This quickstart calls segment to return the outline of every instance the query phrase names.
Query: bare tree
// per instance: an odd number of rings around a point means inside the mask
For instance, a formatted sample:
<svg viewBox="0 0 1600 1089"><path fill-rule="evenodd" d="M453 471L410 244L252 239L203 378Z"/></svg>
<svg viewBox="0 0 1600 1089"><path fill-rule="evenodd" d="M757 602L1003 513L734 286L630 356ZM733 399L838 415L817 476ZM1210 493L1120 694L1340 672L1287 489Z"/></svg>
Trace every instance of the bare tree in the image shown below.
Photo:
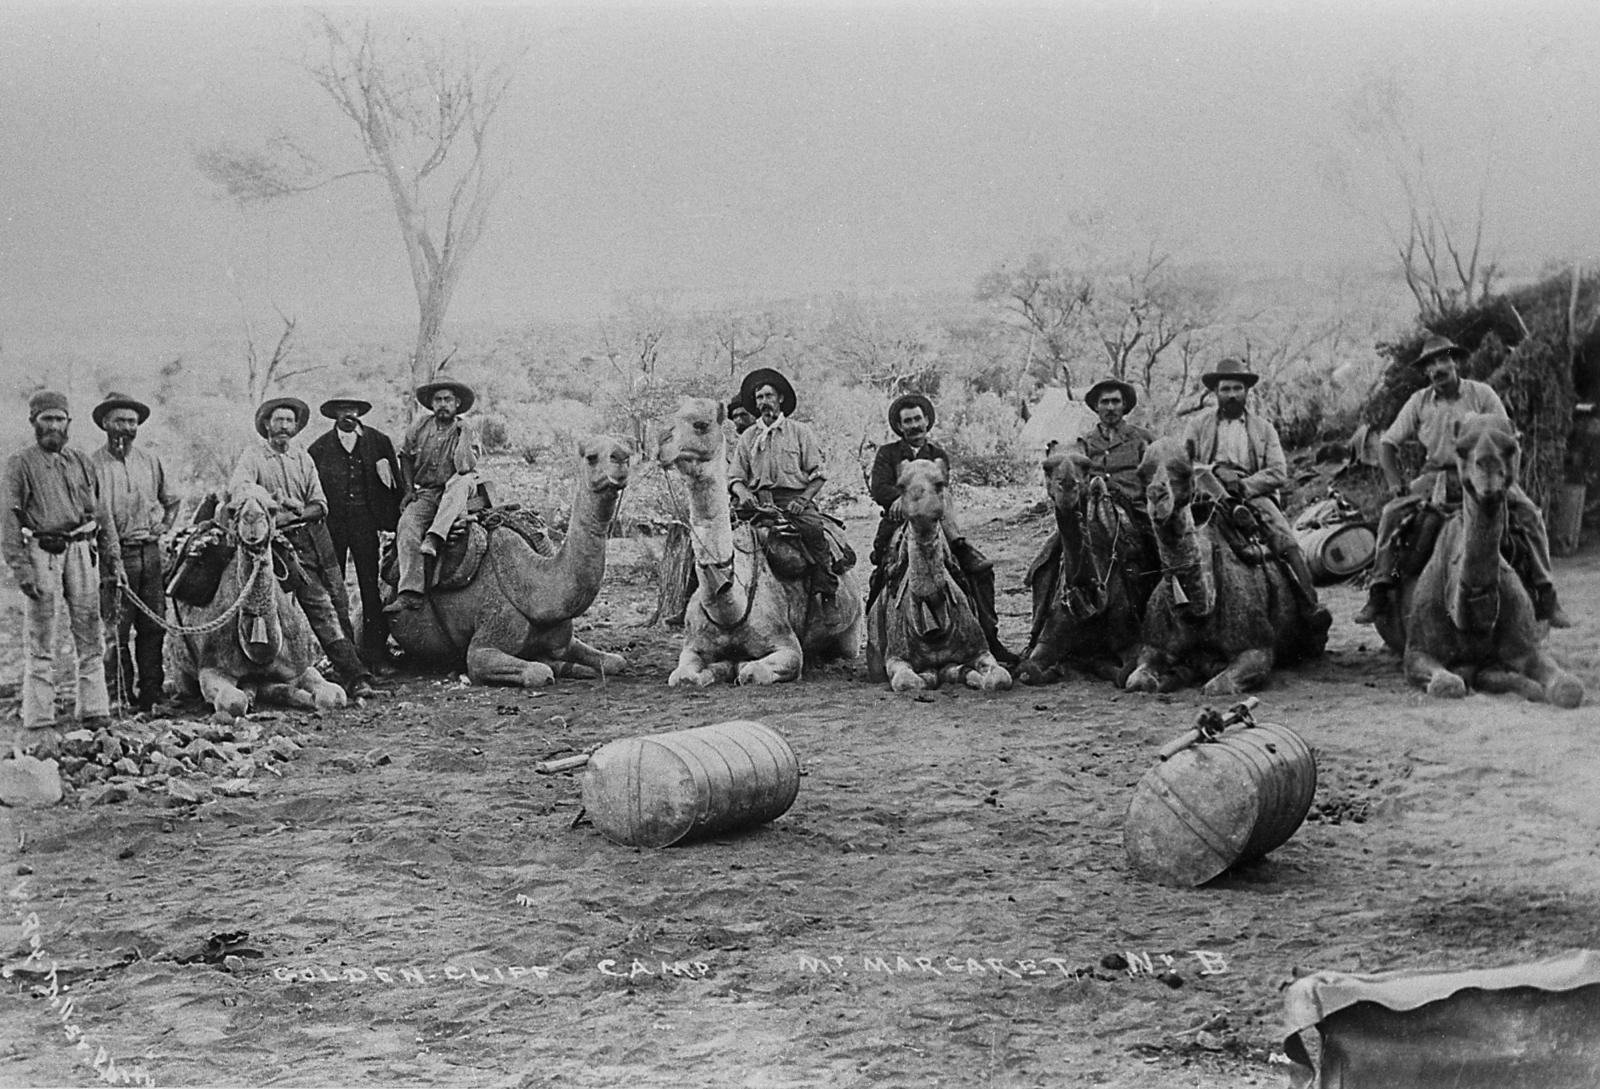
<svg viewBox="0 0 1600 1089"><path fill-rule="evenodd" d="M1035 252L1019 265L1002 264L981 277L975 290L978 301L996 303L1028 334L1028 348L1023 370L1048 383L1070 389L1073 379L1071 365L1083 316L1095 298L1095 277L1043 252Z"/></svg>
<svg viewBox="0 0 1600 1089"><path fill-rule="evenodd" d="M311 365L292 370L283 370L297 326L297 319L286 316L280 309L278 314L283 323L283 328L269 358L263 361L256 345L256 331L253 322L246 313L242 319L245 333L246 363L246 385L250 405L259 405L274 384L284 382L291 378L321 369L323 365Z"/></svg>
<svg viewBox="0 0 1600 1089"><path fill-rule="evenodd" d="M444 320L465 263L481 237L499 182L487 160L489 130L522 53L499 65L485 65L464 45L432 45L416 34L379 35L369 21L350 25L324 14L313 15L314 43L322 54L306 68L356 134L364 164L344 169L328 168L295 139L279 135L261 149L242 149L218 142L198 147L194 156L199 171L242 205L259 204L315 190L342 179L371 176L383 181L392 201L418 301L419 324L409 369L412 386L432 380L444 364L440 356Z"/></svg>

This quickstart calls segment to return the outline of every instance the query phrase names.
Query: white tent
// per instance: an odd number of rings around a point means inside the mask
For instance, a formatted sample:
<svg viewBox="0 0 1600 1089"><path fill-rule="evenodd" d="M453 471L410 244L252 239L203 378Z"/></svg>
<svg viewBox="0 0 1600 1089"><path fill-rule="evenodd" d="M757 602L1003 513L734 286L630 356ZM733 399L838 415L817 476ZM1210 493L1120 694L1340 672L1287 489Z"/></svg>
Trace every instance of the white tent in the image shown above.
<svg viewBox="0 0 1600 1089"><path fill-rule="evenodd" d="M1041 398L1031 409L1031 415L1019 433L1019 443L1025 456L1041 460L1052 440L1068 446L1097 422L1097 415L1087 408L1080 399L1073 399L1065 389L1053 387L1045 389Z"/></svg>

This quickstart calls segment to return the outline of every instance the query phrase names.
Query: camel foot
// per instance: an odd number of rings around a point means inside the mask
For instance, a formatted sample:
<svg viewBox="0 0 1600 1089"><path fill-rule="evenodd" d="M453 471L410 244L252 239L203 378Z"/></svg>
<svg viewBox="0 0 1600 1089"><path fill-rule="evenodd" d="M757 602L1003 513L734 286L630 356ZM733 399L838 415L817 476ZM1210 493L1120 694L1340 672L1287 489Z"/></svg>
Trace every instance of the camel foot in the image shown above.
<svg viewBox="0 0 1600 1089"><path fill-rule="evenodd" d="M986 669L969 671L966 678L966 684L970 687L989 693L1008 690L1012 687L1013 681L1010 672L998 664Z"/></svg>
<svg viewBox="0 0 1600 1089"><path fill-rule="evenodd" d="M710 670L696 670L678 666L669 676L668 681L669 687L677 687L688 685L707 687L716 683L715 674Z"/></svg>
<svg viewBox="0 0 1600 1089"><path fill-rule="evenodd" d="M1431 677L1426 687L1426 691L1429 696L1437 698L1456 699L1464 698L1467 692L1466 684L1462 678L1455 674L1447 671L1439 671Z"/></svg>
<svg viewBox="0 0 1600 1089"><path fill-rule="evenodd" d="M535 661L528 663L521 668L517 683L523 688L541 688L554 684L555 675L552 669L544 663Z"/></svg>
<svg viewBox="0 0 1600 1089"><path fill-rule="evenodd" d="M1231 673L1225 671L1210 679L1203 687L1203 694L1209 696L1228 696L1240 694L1246 690L1246 686L1242 685Z"/></svg>
<svg viewBox="0 0 1600 1089"><path fill-rule="evenodd" d="M737 681L739 685L755 685L764 686L778 683L782 679L774 668L763 661L756 660L744 663L738 670Z"/></svg>
<svg viewBox="0 0 1600 1089"><path fill-rule="evenodd" d="M1159 676L1147 666L1141 665L1134 669L1124 682L1124 689L1128 691L1155 693L1161 691L1161 682Z"/></svg>
<svg viewBox="0 0 1600 1089"><path fill-rule="evenodd" d="M1567 675L1550 682L1546 689L1546 695L1549 702L1554 705L1566 709L1572 709L1581 705L1584 695L1583 685L1573 676Z"/></svg>
<svg viewBox="0 0 1600 1089"><path fill-rule="evenodd" d="M1032 658L1024 658L1018 664L1015 671L1014 678L1019 683L1030 686L1046 684L1059 678L1051 675L1055 670L1048 669Z"/></svg>
<svg viewBox="0 0 1600 1089"><path fill-rule="evenodd" d="M238 719L243 717L248 709L247 707L237 712L221 707L216 707L210 717L211 722L218 725L233 725Z"/></svg>
<svg viewBox="0 0 1600 1089"><path fill-rule="evenodd" d="M608 676L625 674L628 670L627 660L621 655L613 653L602 653L600 664L600 673L604 676Z"/></svg>
<svg viewBox="0 0 1600 1089"><path fill-rule="evenodd" d="M896 671L890 680L890 688L896 692L921 691L929 687L923 677L909 668L903 668Z"/></svg>

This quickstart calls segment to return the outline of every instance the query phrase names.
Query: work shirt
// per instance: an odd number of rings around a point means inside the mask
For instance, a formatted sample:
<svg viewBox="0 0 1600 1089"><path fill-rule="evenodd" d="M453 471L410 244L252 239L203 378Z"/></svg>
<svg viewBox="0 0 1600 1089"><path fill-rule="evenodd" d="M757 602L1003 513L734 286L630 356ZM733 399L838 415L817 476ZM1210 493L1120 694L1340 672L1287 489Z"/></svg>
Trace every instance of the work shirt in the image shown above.
<svg viewBox="0 0 1600 1089"><path fill-rule="evenodd" d="M1106 477L1119 498L1137 505L1144 502L1144 490L1138 474L1138 468L1147 447L1153 440L1151 433L1124 420L1109 431L1103 423L1098 423L1076 439L1079 448L1090 460L1094 471Z"/></svg>
<svg viewBox="0 0 1600 1089"><path fill-rule="evenodd" d="M77 530L92 519L98 523L96 538L103 557L118 557L118 543L114 525L102 502L98 477L89 456L70 446L52 454L35 443L11 455L5 465L0 498L0 553L15 573L32 572L32 559L21 532L64 534ZM119 560L109 558L107 562L115 565Z"/></svg>
<svg viewBox="0 0 1600 1089"><path fill-rule="evenodd" d="M258 445L246 450L238 462L230 479L230 490L252 483L262 485L279 503L292 499L303 507L314 502L327 511L327 500L312 458L305 450L292 445L281 454L271 448L270 443L263 441Z"/></svg>
<svg viewBox="0 0 1600 1089"><path fill-rule="evenodd" d="M423 490L442 489L453 475L474 471L479 454L475 438L466 422L457 417L442 429L433 416L422 417L409 429L403 441L399 456L410 461L411 482L414 488Z"/></svg>
<svg viewBox="0 0 1600 1089"><path fill-rule="evenodd" d="M949 474L951 462L948 453L930 440L914 451L906 440L899 439L878 448L869 480L869 491L873 500L886 511L902 495L898 480L901 466L911 460L941 461Z"/></svg>
<svg viewBox="0 0 1600 1089"><path fill-rule="evenodd" d="M1458 427L1468 414L1479 413L1508 418L1503 402L1489 385L1475 380L1461 379L1458 397L1442 398L1431 385L1412 394L1382 437L1383 442L1398 446L1413 438L1419 440L1426 453L1425 471L1435 471L1456 465L1455 440Z"/></svg>
<svg viewBox="0 0 1600 1089"><path fill-rule="evenodd" d="M143 544L159 540L180 501L171 491L162 463L158 457L137 447L130 447L122 459L103 446L90 455L97 474L101 496L115 526L119 540L124 545Z"/></svg>
<svg viewBox="0 0 1600 1089"><path fill-rule="evenodd" d="M750 489L782 488L803 490L813 482L826 479L821 449L810 426L781 414L770 427L760 422L749 428L739 440L736 474Z"/></svg>
<svg viewBox="0 0 1600 1089"><path fill-rule="evenodd" d="M1268 421L1247 410L1239 420L1223 420L1218 412L1208 412L1191 420L1185 430L1185 440L1198 462L1230 465L1246 474L1241 483L1243 498L1252 498L1259 495L1274 496L1289 483L1287 463L1276 428ZM1238 440L1240 430L1244 439L1242 447Z"/></svg>

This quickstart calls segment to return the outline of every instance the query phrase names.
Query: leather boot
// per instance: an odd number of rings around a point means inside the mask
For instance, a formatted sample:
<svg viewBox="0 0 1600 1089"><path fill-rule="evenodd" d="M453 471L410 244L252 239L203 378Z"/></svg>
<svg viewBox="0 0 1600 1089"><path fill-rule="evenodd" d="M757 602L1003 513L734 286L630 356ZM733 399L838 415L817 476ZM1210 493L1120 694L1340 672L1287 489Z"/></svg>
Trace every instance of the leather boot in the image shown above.
<svg viewBox="0 0 1600 1089"><path fill-rule="evenodd" d="M1309 607L1315 607L1318 603L1312 574L1300 548L1292 547L1280 552L1280 558L1284 563L1290 576L1291 587L1302 602Z"/></svg>
<svg viewBox="0 0 1600 1089"><path fill-rule="evenodd" d="M1573 623L1563 610L1557 598L1555 587L1549 584L1538 588L1534 595L1535 619L1547 621L1552 629L1573 627Z"/></svg>
<svg viewBox="0 0 1600 1089"><path fill-rule="evenodd" d="M993 571L993 563L964 537L950 541L950 552L964 573L975 575Z"/></svg>
<svg viewBox="0 0 1600 1089"><path fill-rule="evenodd" d="M325 648L335 672L350 699L368 698L377 694L371 684L372 674L361 661L352 642L347 639L341 639Z"/></svg>
<svg viewBox="0 0 1600 1089"><path fill-rule="evenodd" d="M1353 621L1360 625L1374 625L1377 619L1389 610L1392 587L1386 583L1373 583L1369 588L1368 599L1360 611L1352 617Z"/></svg>

